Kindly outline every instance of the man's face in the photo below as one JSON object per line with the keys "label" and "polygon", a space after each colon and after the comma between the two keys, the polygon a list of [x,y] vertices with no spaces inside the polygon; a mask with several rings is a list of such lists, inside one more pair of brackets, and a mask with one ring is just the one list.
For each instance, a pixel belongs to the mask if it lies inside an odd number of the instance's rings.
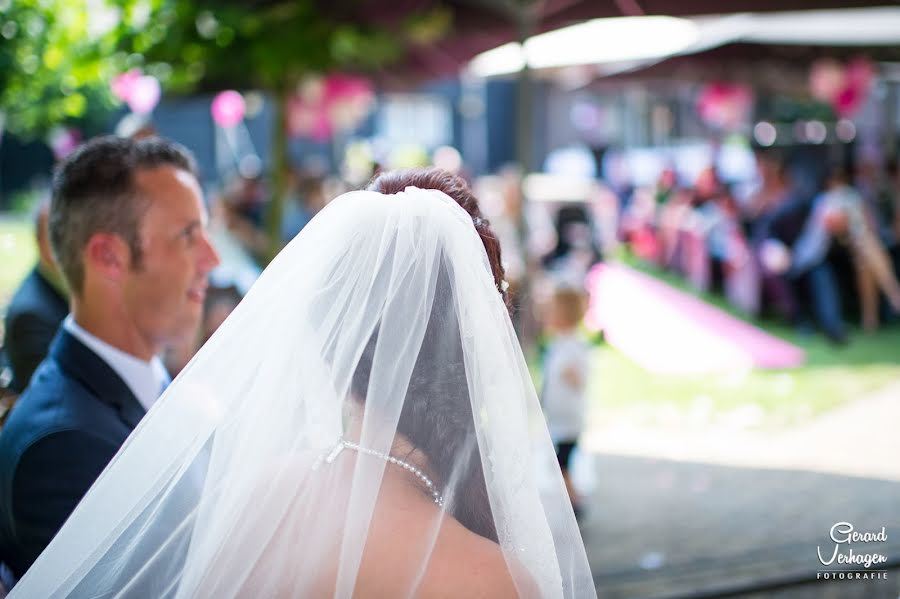
{"label": "man's face", "polygon": [[124,283],[124,299],[126,310],[139,333],[153,348],[184,340],[196,334],[206,292],[208,274],[220,261],[206,233],[207,217],[199,184],[192,174],[171,165],[138,170],[135,175],[136,188],[148,205],[140,220],[139,237],[143,253],[139,266],[132,264]]}

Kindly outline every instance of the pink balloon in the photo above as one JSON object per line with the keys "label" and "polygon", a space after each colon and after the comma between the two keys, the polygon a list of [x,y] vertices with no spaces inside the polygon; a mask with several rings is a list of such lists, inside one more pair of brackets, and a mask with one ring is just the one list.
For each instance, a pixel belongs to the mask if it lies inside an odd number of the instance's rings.
{"label": "pink balloon", "polygon": [[748,118],[753,102],[753,95],[749,88],[740,84],[719,82],[708,84],[702,89],[697,101],[697,106],[700,116],[707,124],[728,129],[733,129],[737,127]]}
{"label": "pink balloon", "polygon": [[864,57],[860,57],[852,60],[848,63],[846,71],[848,81],[861,91],[868,91],[875,76],[875,71],[874,67],[870,61]]}
{"label": "pink balloon", "polygon": [[124,73],[118,75],[112,80],[111,87],[113,93],[120,101],[127,102],[133,93],[136,82],[140,79],[142,74],[139,69],[132,69]]}
{"label": "pink balloon", "polygon": [[838,95],[845,86],[847,77],[847,72],[843,65],[832,59],[825,58],[818,60],[812,65],[809,79],[810,91],[814,98],[826,102],[833,102]]}
{"label": "pink balloon", "polygon": [[838,93],[832,104],[834,109],[838,116],[844,118],[852,116],[860,109],[866,98],[865,91],[854,85],[848,84]]}
{"label": "pink balloon", "polygon": [[313,140],[319,142],[324,142],[329,140],[333,132],[331,124],[326,113],[319,111],[317,114],[310,134]]}
{"label": "pink balloon", "polygon": [[78,129],[70,128],[59,128],[50,133],[49,139],[49,144],[56,160],[62,160],[77,148],[81,140],[81,134]]}
{"label": "pink balloon", "polygon": [[369,92],[371,88],[367,80],[359,77],[337,73],[330,75],[324,81],[326,102],[338,99],[342,99],[359,94]]}
{"label": "pink balloon", "polygon": [[352,130],[368,114],[375,97],[371,85],[366,79],[351,75],[333,74],[326,77],[308,81],[301,91],[292,97],[288,105],[288,130],[291,137],[308,137],[318,141],[327,141],[337,131]]}
{"label": "pink balloon", "polygon": [[221,127],[228,128],[235,126],[243,119],[245,112],[245,102],[241,94],[233,90],[227,90],[216,95],[211,104],[211,111],[214,122]]}
{"label": "pink balloon", "polygon": [[131,110],[137,114],[149,114],[155,108],[159,101],[161,94],[160,84],[156,78],[151,76],[140,76],[134,83],[130,96],[126,100]]}
{"label": "pink balloon", "polygon": [[315,117],[314,111],[308,107],[297,94],[289,100],[287,108],[287,122],[289,135],[293,137],[299,137],[305,135],[312,127]]}
{"label": "pink balloon", "polygon": [[321,101],[311,105],[304,101],[300,95],[296,95],[288,102],[288,133],[293,137],[308,137],[316,141],[327,141],[332,135],[331,123]]}

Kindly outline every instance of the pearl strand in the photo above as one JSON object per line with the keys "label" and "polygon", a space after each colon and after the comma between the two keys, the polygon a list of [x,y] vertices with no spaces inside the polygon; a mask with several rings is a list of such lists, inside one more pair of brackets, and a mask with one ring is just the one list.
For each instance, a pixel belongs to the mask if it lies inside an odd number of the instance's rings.
{"label": "pearl strand", "polygon": [[325,460],[328,463],[333,462],[341,451],[346,448],[355,451],[359,453],[376,457],[401,467],[414,475],[422,481],[428,489],[432,496],[434,501],[438,506],[443,507],[444,501],[441,495],[429,477],[418,468],[396,457],[367,448],[361,446],[355,443],[341,439]]}

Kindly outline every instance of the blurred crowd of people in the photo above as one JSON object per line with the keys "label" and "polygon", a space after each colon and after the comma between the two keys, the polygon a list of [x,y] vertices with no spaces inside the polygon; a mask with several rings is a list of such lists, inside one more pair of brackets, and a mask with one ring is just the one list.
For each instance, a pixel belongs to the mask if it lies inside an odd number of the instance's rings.
{"label": "blurred crowd of people", "polygon": [[[642,186],[614,185],[601,179],[582,185],[559,176],[540,186],[528,182],[542,175],[523,176],[514,167],[470,181],[504,248],[504,260],[514,298],[526,283],[534,293],[533,304],[540,304],[547,294],[541,282],[581,288],[592,265],[625,249],[638,258],[682,276],[696,291],[721,293],[731,306],[750,318],[773,317],[805,330],[817,326],[832,342],[846,343],[849,323],[857,322],[868,333],[900,313],[900,178],[895,160],[883,165],[872,159],[853,162],[850,148],[754,146],[755,185],[732,185],[711,165],[691,179],[675,162],[661,169],[654,184]],[[281,239],[287,243],[330,198],[357,184],[320,174],[304,173],[291,175]],[[225,206],[231,207],[230,223],[258,223],[259,186],[245,182],[226,195]],[[231,227],[251,253],[259,253],[251,235],[241,234],[242,224]],[[519,316],[527,321],[540,319],[530,314]]]}
{"label": "blurred crowd of people", "polygon": [[674,167],[662,170],[655,185],[636,189],[622,196],[617,224],[618,237],[640,258],[684,276],[697,291],[720,291],[734,308],[752,317],[774,315],[791,324],[806,328],[814,323],[835,343],[846,343],[848,336],[846,323],[858,314],[863,330],[875,331],[885,317],[894,318],[900,311],[900,288],[896,275],[900,261],[900,185],[894,164],[885,169],[849,167],[844,161],[819,160],[800,151],[758,147],[754,151],[759,183],[748,193],[738,194],[722,181],[713,167],[703,170],[692,184],[679,180]]}

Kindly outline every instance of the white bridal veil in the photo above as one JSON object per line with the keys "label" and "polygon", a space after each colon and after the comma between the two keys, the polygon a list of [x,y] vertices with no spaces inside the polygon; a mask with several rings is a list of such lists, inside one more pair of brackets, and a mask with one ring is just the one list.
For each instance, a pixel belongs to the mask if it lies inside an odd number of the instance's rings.
{"label": "white bridal veil", "polygon": [[481,242],[468,214],[442,192],[409,187],[403,193],[350,192],[330,203],[272,262],[238,308],[177,378],[138,427],[49,546],[15,588],[11,597],[276,597],[425,596],[483,583],[485,589],[513,588],[521,596],[578,597],[595,595],[585,553],[526,365]]}

